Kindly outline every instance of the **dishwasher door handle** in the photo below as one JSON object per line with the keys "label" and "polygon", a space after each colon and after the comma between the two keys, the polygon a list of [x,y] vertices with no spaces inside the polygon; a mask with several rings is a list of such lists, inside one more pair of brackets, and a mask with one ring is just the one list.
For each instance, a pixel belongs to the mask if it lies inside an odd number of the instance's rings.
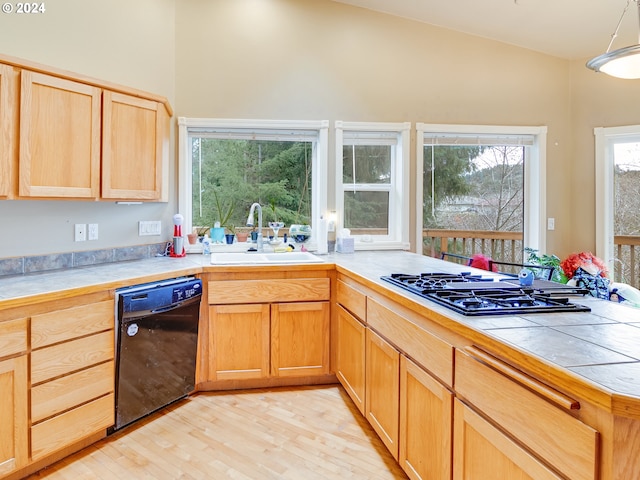
{"label": "dishwasher door handle", "polygon": [[168,306],[162,307],[152,310],[151,311],[152,314],[162,313],[170,311],[178,308],[182,306],[184,302],[179,303]]}

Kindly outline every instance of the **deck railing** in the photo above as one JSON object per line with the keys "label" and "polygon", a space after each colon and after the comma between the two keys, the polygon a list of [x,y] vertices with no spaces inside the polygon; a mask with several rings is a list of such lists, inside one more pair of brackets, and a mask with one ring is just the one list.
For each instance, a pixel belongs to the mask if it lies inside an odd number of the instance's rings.
{"label": "deck railing", "polygon": [[613,277],[614,281],[629,284],[636,288],[640,288],[640,236],[628,236],[614,236],[614,268]]}
{"label": "deck railing", "polygon": [[459,230],[425,229],[423,233],[423,254],[439,258],[445,252],[469,256],[480,253],[497,261],[523,263],[523,232],[481,231]]}
{"label": "deck railing", "polygon": [[[469,256],[480,253],[497,261],[523,263],[523,237],[522,232],[481,231],[459,230],[423,229],[423,254],[440,259],[441,253],[446,252]],[[614,236],[614,244],[615,266],[611,276],[613,281],[625,283],[640,289],[640,236]]]}

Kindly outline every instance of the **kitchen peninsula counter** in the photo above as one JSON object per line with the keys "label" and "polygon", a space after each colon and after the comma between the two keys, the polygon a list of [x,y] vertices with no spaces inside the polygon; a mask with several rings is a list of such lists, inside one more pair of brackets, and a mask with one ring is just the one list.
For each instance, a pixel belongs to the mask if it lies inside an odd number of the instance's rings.
{"label": "kitchen peninsula counter", "polygon": [[[498,315],[467,317],[424,299],[380,279],[384,275],[395,273],[445,272],[456,273],[473,269],[432,258],[407,253],[391,252],[362,252],[354,256],[333,255],[337,270],[355,278],[370,288],[387,296],[399,304],[468,339],[476,345],[487,349],[544,380],[585,397],[600,407],[617,415],[640,419],[640,309],[586,296],[576,296],[570,301],[590,307],[592,312],[542,313],[523,315]],[[500,276],[486,271],[474,271],[485,276]]]}

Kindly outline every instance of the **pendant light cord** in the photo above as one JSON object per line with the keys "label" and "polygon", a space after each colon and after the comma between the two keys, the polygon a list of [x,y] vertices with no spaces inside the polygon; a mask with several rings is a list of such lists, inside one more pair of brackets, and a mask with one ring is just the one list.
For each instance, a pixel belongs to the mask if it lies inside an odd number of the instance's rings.
{"label": "pendant light cord", "polygon": [[[618,22],[614,32],[611,36],[611,39],[605,53],[609,53],[610,50],[615,39],[616,37],[617,39],[618,32],[624,17],[628,9],[631,2],[631,0],[627,0],[627,3]],[[639,6],[639,23],[640,21],[640,4]],[[636,1],[637,3],[637,0],[633,0]]]}

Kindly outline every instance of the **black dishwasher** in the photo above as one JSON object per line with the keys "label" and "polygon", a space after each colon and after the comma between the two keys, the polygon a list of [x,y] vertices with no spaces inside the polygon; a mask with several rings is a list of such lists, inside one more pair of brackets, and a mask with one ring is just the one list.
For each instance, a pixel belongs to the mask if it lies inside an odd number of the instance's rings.
{"label": "black dishwasher", "polygon": [[202,295],[202,281],[193,277],[185,277],[124,288],[116,291],[116,359],[115,424],[111,431],[117,430],[173,402],[186,396],[194,390],[200,300]]}

